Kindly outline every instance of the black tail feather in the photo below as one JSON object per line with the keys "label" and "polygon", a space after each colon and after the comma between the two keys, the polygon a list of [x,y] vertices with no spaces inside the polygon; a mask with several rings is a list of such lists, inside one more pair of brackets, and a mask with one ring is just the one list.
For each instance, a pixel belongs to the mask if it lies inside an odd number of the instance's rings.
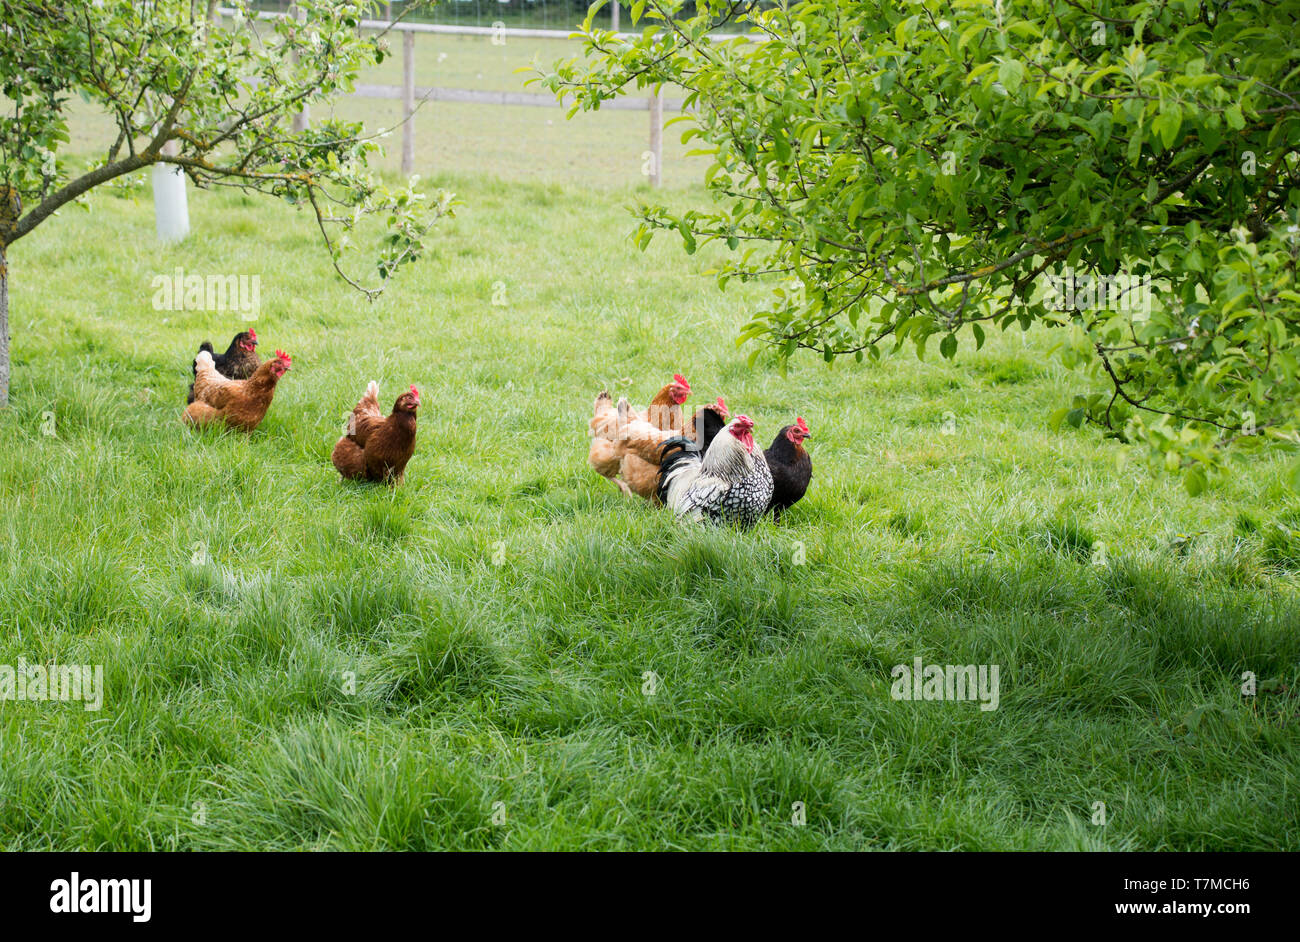
{"label": "black tail feather", "polygon": [[666,484],[669,473],[679,464],[696,456],[700,450],[699,445],[688,437],[680,436],[667,440],[661,448],[661,458],[656,492],[660,502],[666,504],[667,500],[667,489]]}
{"label": "black tail feather", "polygon": [[[207,352],[215,357],[214,347],[210,341],[206,341],[200,344],[199,352]],[[197,355],[192,362],[192,374],[196,376],[197,374]]]}

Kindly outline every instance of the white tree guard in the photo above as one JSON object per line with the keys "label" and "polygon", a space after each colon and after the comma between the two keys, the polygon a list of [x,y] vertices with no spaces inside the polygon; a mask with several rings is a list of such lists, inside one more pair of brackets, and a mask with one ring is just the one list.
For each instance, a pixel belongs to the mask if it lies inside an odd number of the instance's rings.
{"label": "white tree guard", "polygon": [[189,232],[186,180],[182,171],[177,167],[159,163],[152,167],[152,179],[155,207],[156,226],[158,238],[165,243],[183,240]]}

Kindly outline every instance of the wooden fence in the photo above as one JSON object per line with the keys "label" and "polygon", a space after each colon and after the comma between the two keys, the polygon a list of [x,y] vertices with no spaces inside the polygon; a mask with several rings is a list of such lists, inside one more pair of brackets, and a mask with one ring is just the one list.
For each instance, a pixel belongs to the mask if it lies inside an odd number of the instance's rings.
{"label": "wooden fence", "polygon": [[[417,86],[414,47],[417,34],[556,39],[572,39],[574,31],[506,27],[502,25],[485,27],[362,20],[362,29],[395,31],[402,35],[402,86],[358,84],[354,93],[358,97],[401,100],[402,104],[402,126],[401,171],[408,175],[413,172],[415,157],[415,116],[418,105],[430,101],[560,108],[569,105],[549,93],[507,92],[434,86]],[[680,99],[666,99],[661,92],[641,98],[618,98],[601,103],[602,109],[627,110],[645,110],[649,112],[649,180],[652,186],[659,186],[662,179],[663,112],[682,110],[683,104]],[[295,14],[263,11],[252,14],[260,19],[279,18]],[[740,38],[762,42],[762,36],[713,35],[718,40]],[[218,7],[223,17],[236,13],[233,8]],[[639,38],[637,34],[618,33],[625,39]],[[305,113],[296,119],[296,125],[307,120]],[[613,24],[617,28],[617,13]]]}

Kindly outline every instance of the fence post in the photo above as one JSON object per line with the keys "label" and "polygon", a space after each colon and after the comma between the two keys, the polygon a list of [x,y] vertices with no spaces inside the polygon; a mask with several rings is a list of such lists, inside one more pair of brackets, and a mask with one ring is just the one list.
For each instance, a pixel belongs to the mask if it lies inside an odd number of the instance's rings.
{"label": "fence post", "polygon": [[[291,126],[293,133],[299,133],[307,130],[310,122],[310,109],[305,103],[301,110],[293,116]],[[299,8],[295,5],[291,5],[291,14],[298,23],[305,23],[306,17],[306,11]],[[292,60],[295,65],[299,62],[298,52],[294,51]]]}
{"label": "fence post", "polygon": [[650,131],[649,148],[651,155],[651,164],[650,183],[652,187],[660,187],[662,179],[662,143],[663,121],[663,92],[661,87],[651,95],[649,107],[650,115]]}
{"label": "fence post", "polygon": [[611,30],[615,32],[619,31],[620,7],[618,0],[612,0],[611,15]]}
{"label": "fence post", "polygon": [[415,152],[415,74],[414,31],[403,31],[403,91],[402,108],[404,124],[403,129],[401,171],[404,175],[410,175],[413,171]]}

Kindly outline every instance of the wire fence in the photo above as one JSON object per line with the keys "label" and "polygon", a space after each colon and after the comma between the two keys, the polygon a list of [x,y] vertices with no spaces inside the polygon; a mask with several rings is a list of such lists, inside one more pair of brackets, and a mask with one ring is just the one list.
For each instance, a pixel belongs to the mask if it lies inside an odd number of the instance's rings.
{"label": "wire fence", "polygon": [[[400,75],[387,71],[359,82],[352,97],[400,103],[395,125],[401,128],[400,169],[403,174],[437,169],[426,148],[422,153],[419,121],[437,119],[422,106],[436,102],[466,105],[558,109],[567,105],[550,93],[525,90],[522,76],[503,82],[498,75],[486,80],[501,87],[485,88],[483,71],[474,74],[476,88],[431,81],[448,73],[468,78],[466,70],[443,68],[446,50],[431,56],[431,50],[417,48],[435,37],[454,37],[504,47],[511,41],[568,41],[567,54],[574,54],[573,32],[589,8],[586,0],[507,0],[452,0],[432,8],[433,17],[394,23],[389,19],[364,20],[361,28],[371,30],[389,29],[401,36]],[[652,186],[661,186],[664,176],[664,112],[681,111],[682,101],[661,92],[622,97],[603,103],[601,112],[648,111],[643,150],[627,163],[629,180],[637,173]],[[252,6],[258,18],[295,16],[292,2],[270,0]],[[536,144],[528,135],[515,135],[524,160],[537,157]],[[530,28],[518,25],[526,20],[539,23],[568,24],[566,28]],[[380,10],[392,16],[401,16],[403,4],[394,3]],[[626,152],[627,126],[622,123],[619,150]],[[607,25],[616,26],[616,17],[605,8]],[[226,17],[235,14],[233,8],[222,7],[217,11]],[[294,123],[301,128],[309,118],[305,113]],[[567,52],[557,44],[556,58]]]}
{"label": "wire fence", "polygon": [[[446,25],[489,27],[502,20],[507,26],[572,30],[584,20],[590,6],[590,0],[443,0],[436,5],[419,11],[408,18],[412,22]],[[627,25],[628,3],[611,2],[596,13],[594,20],[597,26],[608,29]],[[287,14],[293,0],[256,0],[249,8]],[[409,4],[401,2],[380,4],[387,20],[402,15]],[[695,3],[687,2],[678,15],[685,17],[695,16]],[[755,0],[753,8],[767,8],[777,6],[775,0]]]}

